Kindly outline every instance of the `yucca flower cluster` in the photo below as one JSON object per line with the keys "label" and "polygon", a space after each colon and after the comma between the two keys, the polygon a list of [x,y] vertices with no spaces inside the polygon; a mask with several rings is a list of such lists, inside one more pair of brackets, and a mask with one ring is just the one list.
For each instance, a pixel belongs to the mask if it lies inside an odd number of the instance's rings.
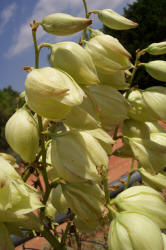
{"label": "yucca flower cluster", "polygon": [[[67,228],[60,242],[53,233],[54,228],[52,223],[57,213],[66,213],[70,208],[72,224],[81,232],[90,232],[110,220],[110,227],[108,239],[108,246],[110,250],[164,250],[165,237],[160,230],[166,228],[166,205],[159,191],[166,187],[164,167],[166,166],[166,131],[159,125],[159,121],[166,122],[166,87],[152,87],[142,90],[135,88],[133,82],[135,72],[138,67],[143,66],[150,75],[160,81],[166,81],[166,61],[154,61],[146,63],[138,62],[142,54],[147,52],[154,55],[166,54],[166,43],[151,44],[148,48],[138,52],[135,65],[131,64],[131,55],[116,38],[89,27],[92,22],[90,18],[90,14],[97,14],[100,21],[111,29],[124,30],[137,27],[138,24],[121,16],[112,10],[107,9],[103,10],[93,10],[87,13],[85,18],[80,18],[62,13],[56,13],[45,17],[40,21],[31,23],[35,49],[35,68],[29,67],[25,83],[25,92],[21,95],[25,100],[24,106],[19,108],[8,121],[5,129],[6,139],[12,149],[26,162],[27,168],[31,168],[40,182],[39,176],[43,175],[45,190],[40,183],[40,192],[26,184],[17,173],[11,162],[11,157],[0,153],[0,166],[1,170],[0,185],[0,238],[5,237],[4,245],[0,249],[14,249],[9,238],[10,233],[18,234],[22,228],[36,231],[49,240],[54,249],[66,249],[66,241]],[[117,196],[114,200],[110,201],[107,181],[109,160],[111,153],[120,157],[128,157],[138,162],[138,168],[143,178],[144,183],[153,187],[143,186],[128,188]],[[43,43],[38,46],[36,39],[36,32],[39,25],[47,32],[54,35],[67,36],[83,30],[83,35],[79,44],[72,41],[59,42],[55,44]],[[50,51],[50,67],[38,68],[39,52],[44,47],[48,47]],[[118,127],[122,125],[122,147],[112,153],[112,146],[116,143]],[[112,128],[116,129],[112,140],[109,133]],[[39,216],[35,216],[32,212],[36,209],[40,209]],[[85,32],[89,32],[89,39],[85,40]],[[47,221],[52,226],[48,229],[45,225]],[[22,176],[25,182],[27,178],[27,174]],[[28,218],[29,224],[24,222]],[[16,227],[12,227],[14,221]]]}

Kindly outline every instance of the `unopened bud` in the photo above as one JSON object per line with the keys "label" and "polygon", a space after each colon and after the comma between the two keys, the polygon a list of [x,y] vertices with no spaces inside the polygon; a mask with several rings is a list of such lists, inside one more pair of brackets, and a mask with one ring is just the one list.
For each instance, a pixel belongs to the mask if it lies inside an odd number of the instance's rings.
{"label": "unopened bud", "polygon": [[166,189],[166,176],[160,173],[159,173],[155,175],[153,175],[147,171],[143,168],[140,168],[139,171],[141,174],[143,183],[146,185],[147,185],[161,192],[162,192],[163,189]]}
{"label": "unopened bud", "polygon": [[158,60],[154,60],[156,61],[151,61],[147,63],[141,63],[140,66],[145,66],[145,68],[147,72],[148,73],[155,79],[159,81],[166,82],[166,61]]}
{"label": "unopened bud", "polygon": [[[154,249],[163,250],[163,241],[162,237],[161,232],[158,226],[154,223],[147,217],[141,214],[136,213],[132,212],[123,212],[118,214],[115,219],[112,220],[109,231],[108,238],[108,249],[111,250],[117,249],[116,250],[122,249],[125,250],[145,250]],[[133,228],[133,224],[134,226],[134,231]]]}
{"label": "unopened bud", "polygon": [[102,10],[96,10],[91,12],[96,13],[97,13],[100,20],[106,26],[112,29],[119,30],[126,30],[130,29],[135,28],[139,25],[138,24],[120,15],[114,11],[110,9],[104,9]]}
{"label": "unopened bud", "polygon": [[100,82],[98,78],[96,70],[92,59],[90,55],[86,50],[76,43],[72,42],[62,42],[60,43],[56,43],[55,45],[51,45],[51,49],[50,62],[52,67],[61,69],[62,70],[68,73],[75,80],[77,84],[82,85],[92,85],[97,84]]}
{"label": "unopened bud", "polygon": [[[146,91],[143,91],[143,98],[147,106],[149,106],[154,113],[158,116],[158,120],[162,121],[166,121],[166,88],[162,86],[153,86],[155,87],[151,87],[144,90]],[[166,64],[165,65],[166,67]]]}
{"label": "unopened bud", "polygon": [[88,87],[89,91],[90,96],[91,95],[99,109],[98,112],[99,118],[101,122],[104,129],[109,130],[112,125],[117,125],[127,118],[128,108],[127,102],[126,101],[124,97],[115,89],[109,86],[103,85],[95,85],[97,86],[92,86]]}
{"label": "unopened bud", "polygon": [[84,29],[92,23],[93,22],[89,19],[85,18],[74,17],[68,14],[60,13],[54,13],[56,14],[52,14],[45,17],[43,19],[40,23],[45,31],[52,34],[60,36],[64,36],[73,34],[80,31]]}
{"label": "unopened bud", "polygon": [[165,228],[166,226],[166,205],[163,198],[162,198],[161,194],[154,189],[150,187],[146,186],[135,186],[127,189],[122,192],[114,199],[114,203],[120,211],[124,211],[133,212],[144,215],[148,217],[161,228]]}
{"label": "unopened bud", "polygon": [[67,181],[73,183],[96,182],[101,182],[101,177],[96,169],[104,165],[104,169],[108,169],[108,158],[104,150],[94,137],[85,131],[78,132],[76,131],[71,131],[64,135],[59,136],[52,140],[52,146],[51,152],[52,160],[52,164],[55,168],[59,176],[63,178]]}
{"label": "unopened bud", "polygon": [[100,80],[100,84],[108,85],[114,88],[119,90],[123,90],[129,88],[129,85],[126,83],[125,78],[125,72],[122,70],[118,70],[118,71],[109,69],[111,70],[109,72],[105,72],[100,69],[96,67],[98,76]]}
{"label": "unopened bud", "polygon": [[165,146],[154,141],[152,141],[151,137],[149,141],[149,139],[135,138],[129,138],[129,144],[135,157],[135,159],[137,159],[141,166],[145,168],[148,171],[153,174],[155,174],[161,171],[163,171],[162,170],[166,164],[166,153],[165,155],[166,150],[166,146]]}
{"label": "unopened bud", "polygon": [[5,133],[6,139],[9,144],[13,150],[21,156],[24,161],[31,162],[35,160],[36,154],[38,150],[39,142],[38,128],[38,124],[37,123],[33,117],[26,109],[22,108],[14,113],[7,123],[6,122]]}
{"label": "unopened bud", "polygon": [[147,52],[152,55],[161,55],[166,54],[166,42],[161,42],[159,43],[153,43],[148,46],[145,50]]}
{"label": "unopened bud", "polygon": [[155,121],[159,120],[159,117],[145,101],[143,97],[143,91],[141,90],[135,90],[131,92],[128,97],[128,100],[130,104],[129,115],[132,119],[137,120],[142,122],[147,121]]}
{"label": "unopened bud", "polygon": [[98,35],[91,39],[87,42],[85,48],[90,54],[96,67],[97,67],[103,71],[108,72],[111,70],[109,69],[116,70],[125,70],[131,68],[132,65],[130,61],[131,56],[127,50],[123,47],[117,39],[109,35],[103,35],[105,34],[101,35]]}
{"label": "unopened bud", "polygon": [[61,119],[70,111],[73,106],[81,104],[85,95],[83,91],[76,83],[72,77],[66,73],[58,69],[55,69],[51,67],[43,67],[45,68],[36,69],[32,70],[28,75],[26,79],[25,85],[26,89],[26,99],[27,103],[33,111],[44,117],[54,120],[55,119]]}
{"label": "unopened bud", "polygon": [[149,129],[147,125],[145,123],[134,120],[128,119],[129,120],[125,120],[123,124],[122,132],[123,136],[132,137],[137,137],[141,138],[148,139],[150,135],[149,134]]}

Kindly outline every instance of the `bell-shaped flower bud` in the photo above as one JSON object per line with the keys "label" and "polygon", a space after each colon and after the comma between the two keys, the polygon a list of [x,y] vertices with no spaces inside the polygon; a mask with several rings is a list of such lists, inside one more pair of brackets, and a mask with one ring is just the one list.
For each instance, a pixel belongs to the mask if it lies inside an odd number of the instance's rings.
{"label": "bell-shaped flower bud", "polygon": [[[121,250],[119,249],[128,250],[145,250],[154,249],[163,250],[163,241],[162,237],[161,232],[158,226],[154,223],[147,217],[141,214],[136,213],[132,212],[123,212],[118,214],[115,219],[112,220],[109,231],[108,238],[108,249],[111,250]],[[134,231],[133,229],[134,226]]]}
{"label": "bell-shaped flower bud", "polygon": [[13,244],[12,240],[10,236],[10,234],[5,224],[0,222],[0,243],[1,241],[0,246],[0,250],[14,250],[15,248]]}
{"label": "bell-shaped flower bud", "polygon": [[92,38],[98,35],[103,35],[104,33],[97,29],[91,29],[89,26],[88,29],[90,32],[90,38]]}
{"label": "bell-shaped flower bud", "polygon": [[96,70],[92,59],[89,53],[82,47],[76,43],[74,42],[60,42],[62,43],[57,43],[54,45],[49,45],[51,46],[51,50],[50,61],[52,67],[61,69],[62,70],[68,73],[75,80],[77,84],[82,85],[92,85],[97,84],[100,82],[98,78]]}
{"label": "bell-shaped flower bud", "polygon": [[103,190],[98,186],[100,185],[90,184],[85,184],[85,183],[80,185],[76,184],[71,184],[67,183],[69,184],[62,184],[62,187],[63,193],[68,203],[69,208],[82,220],[87,224],[90,225],[94,225],[94,221],[98,224],[102,221],[103,211],[103,205],[105,198],[105,196]]}
{"label": "bell-shaped flower bud", "polygon": [[[158,120],[165,121],[166,121],[166,87],[159,86],[155,86],[153,87],[148,88],[144,91],[143,92],[143,98],[146,103],[153,111],[159,118]],[[165,65],[166,67],[166,64]]]}
{"label": "bell-shaped flower bud", "polygon": [[[93,117],[95,114],[95,118],[100,120],[104,129],[109,130],[112,125],[117,125],[127,118],[128,109],[128,105],[124,97],[115,89],[109,86],[103,85],[95,85],[97,86],[92,86],[88,87],[89,92],[89,96],[90,96],[93,102],[91,105],[93,107],[90,109],[86,109],[86,100],[82,103],[81,107],[85,108]],[[97,112],[92,111],[95,109],[94,105],[95,103],[97,110],[98,108]]]}
{"label": "bell-shaped flower bud", "polygon": [[40,22],[39,22],[45,31],[54,35],[63,36],[71,35],[84,29],[92,23],[92,22],[90,19],[84,18],[75,17],[68,14],[62,13],[54,13],[56,14],[51,14],[43,18],[44,19]]}
{"label": "bell-shaped flower bud", "polygon": [[166,176],[160,173],[159,173],[155,175],[153,175],[147,171],[143,168],[141,168],[143,167],[139,168],[139,172],[141,173],[143,183],[146,185],[147,185],[161,192],[164,189],[166,189]]}
{"label": "bell-shaped flower bud", "polygon": [[148,126],[150,133],[165,133],[166,131],[157,121],[155,122],[146,122],[145,124]]}
{"label": "bell-shaped flower bud", "polygon": [[122,132],[123,136],[126,136],[131,138],[134,137],[142,138],[146,139],[150,138],[149,129],[147,125],[145,123],[138,121],[130,119],[128,119],[123,122]]}
{"label": "bell-shaped flower bud", "polygon": [[20,155],[23,160],[27,162],[31,162],[35,160],[37,151],[38,151],[39,141],[38,128],[38,124],[30,113],[30,112],[23,108],[22,108],[18,110],[17,110],[8,121],[6,124],[5,129],[5,133],[6,139],[9,144],[14,151]]}
{"label": "bell-shaped flower bud", "polygon": [[19,167],[16,162],[16,160],[12,155],[4,153],[0,153],[0,157],[8,161],[14,168],[18,168]]}
{"label": "bell-shaped flower bud", "polygon": [[58,212],[49,199],[46,204],[45,211],[45,216],[46,216],[52,220],[55,220],[55,218],[58,214]]}
{"label": "bell-shaped flower bud", "polygon": [[125,211],[143,214],[144,215],[148,217],[161,228],[165,228],[166,226],[166,205],[163,198],[159,192],[152,188],[147,186],[135,186],[127,189],[122,192],[114,199],[114,203],[120,211]]}
{"label": "bell-shaped flower bud", "polygon": [[109,69],[116,70],[125,70],[131,68],[132,65],[130,61],[131,56],[127,50],[123,47],[117,39],[109,35],[103,35],[98,35],[88,41],[86,41],[86,45],[85,48],[90,54],[96,67],[100,69],[105,72],[109,72],[111,70]]}
{"label": "bell-shaped flower bud", "polygon": [[108,85],[114,88],[119,90],[123,90],[129,88],[129,86],[125,81],[125,72],[122,70],[117,71],[109,69],[111,70],[108,72],[104,72],[101,70],[97,68],[95,69],[97,69],[97,73],[100,80],[100,84]]}
{"label": "bell-shaped flower bud", "polygon": [[0,216],[0,221],[5,222],[20,221],[21,217],[25,219],[23,215],[28,214],[37,209],[43,206],[39,199],[39,194],[37,190],[27,184],[25,184],[19,175],[15,170],[12,165],[9,164],[9,162],[0,157],[0,170],[1,174],[0,179],[0,211],[1,209]]}
{"label": "bell-shaped flower bud", "polygon": [[166,237],[165,233],[162,233],[162,237],[164,244],[164,246],[163,250],[166,250]]}
{"label": "bell-shaped flower bud", "polygon": [[145,66],[145,68],[148,74],[155,79],[159,81],[166,82],[166,61],[158,60],[154,60],[156,61],[151,61],[147,63],[141,63],[140,66]]}
{"label": "bell-shaped flower bud", "polygon": [[137,120],[142,122],[147,121],[155,121],[159,120],[159,117],[153,110],[145,101],[143,97],[143,92],[140,90],[135,90],[131,92],[128,97],[128,100],[130,104],[129,115],[132,119]]}
{"label": "bell-shaped flower bud", "polygon": [[68,204],[66,199],[63,193],[61,184],[58,184],[56,188],[53,188],[50,194],[50,199],[52,203],[52,204],[56,209],[57,211],[61,213],[65,213],[67,212]]}
{"label": "bell-shaped flower bud", "polygon": [[98,129],[88,130],[87,131],[87,132],[97,139],[97,140],[103,148],[107,153],[109,155],[111,154],[112,150],[112,146],[113,146],[115,142],[107,132],[106,132],[101,128],[96,128]]}
{"label": "bell-shaped flower bud", "polygon": [[66,73],[58,69],[55,69],[51,67],[43,67],[45,68],[36,69],[32,70],[28,75],[26,79],[25,85],[26,91],[26,99],[27,103],[33,111],[46,118],[51,119],[62,119],[71,109],[71,107],[81,104],[85,95],[83,91],[76,83],[72,77]]}
{"label": "bell-shaped flower bud", "polygon": [[166,133],[151,133],[150,136],[151,141],[152,141],[158,144],[159,145],[160,145],[166,148]]}
{"label": "bell-shaped flower bud", "polygon": [[140,164],[143,167],[148,171],[153,174],[155,174],[161,171],[163,171],[162,170],[166,164],[166,153],[165,155],[166,150],[166,146],[159,144],[154,141],[148,139],[136,138],[128,138],[129,140],[129,144],[135,157],[135,158]]}
{"label": "bell-shaped flower bud", "polygon": [[145,50],[147,52],[152,55],[161,55],[166,54],[166,43],[165,41],[163,42],[157,43],[153,43],[148,46]]}
{"label": "bell-shaped flower bud", "polygon": [[60,177],[72,183],[79,183],[92,181],[93,182],[100,182],[101,178],[99,174],[97,169],[101,167],[106,170],[108,167],[108,158],[104,150],[94,137],[85,131],[78,132],[76,131],[68,131],[65,135],[60,135],[52,140],[51,150],[52,164],[56,169],[57,172]]}
{"label": "bell-shaped flower bud", "polygon": [[71,110],[66,116],[64,120],[64,123],[70,127],[72,128],[81,129],[87,130],[96,129],[101,126],[99,121],[95,120],[96,119],[85,110],[79,106],[76,106],[71,109]]}
{"label": "bell-shaped flower bud", "polygon": [[87,224],[87,221],[85,221],[77,216],[78,215],[75,215],[74,220],[73,220],[75,224],[77,229],[81,232],[84,233],[88,233],[94,231],[99,225],[100,227],[100,225],[99,221],[92,219],[90,221],[90,218]]}
{"label": "bell-shaped flower bud", "polygon": [[104,9],[102,10],[95,10],[91,12],[93,13],[97,13],[100,20],[104,25],[112,29],[119,30],[126,30],[130,29],[135,28],[139,25],[138,24],[122,16],[116,12],[110,9]]}
{"label": "bell-shaped flower bud", "polygon": [[134,158],[133,152],[132,152],[131,148],[128,143],[124,141],[123,145],[115,150],[113,151],[113,155],[123,158]]}

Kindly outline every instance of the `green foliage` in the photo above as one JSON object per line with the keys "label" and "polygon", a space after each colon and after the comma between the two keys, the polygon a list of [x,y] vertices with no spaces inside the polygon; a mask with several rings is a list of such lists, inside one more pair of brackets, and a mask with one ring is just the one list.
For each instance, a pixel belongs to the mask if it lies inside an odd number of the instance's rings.
{"label": "green foliage", "polygon": [[[160,0],[156,1],[152,0],[136,0],[138,1],[132,4],[129,4],[127,8],[124,8],[124,15],[125,17],[138,23],[140,25],[136,29],[126,30],[121,31],[115,30],[111,30],[104,25],[103,32],[109,34],[119,39],[122,44],[126,47],[133,57],[133,62],[135,58],[135,51],[138,49],[143,49],[152,43],[162,42],[166,40],[166,0]],[[139,68],[136,74],[135,83],[138,84],[140,88],[145,88],[156,85],[156,81],[146,73],[144,69]],[[152,60],[166,60],[166,56],[151,56],[147,54],[142,57],[144,63]],[[163,85],[163,82],[158,82],[158,85]]]}
{"label": "green foliage", "polygon": [[10,87],[5,88],[1,90],[0,91],[0,151],[5,151],[8,147],[8,145],[5,139],[5,136],[4,131],[5,125],[10,116],[13,114],[16,108],[17,102],[17,98],[19,94],[19,93],[15,91],[9,86]]}

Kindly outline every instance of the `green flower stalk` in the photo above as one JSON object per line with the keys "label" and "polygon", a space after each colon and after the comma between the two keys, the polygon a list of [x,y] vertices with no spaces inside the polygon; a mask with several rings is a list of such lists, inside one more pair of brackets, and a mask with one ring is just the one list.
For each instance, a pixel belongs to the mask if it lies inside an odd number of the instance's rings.
{"label": "green flower stalk", "polygon": [[22,109],[17,110],[8,121],[6,124],[5,129],[5,133],[6,139],[9,144],[13,150],[21,156],[24,161],[28,162],[32,162],[35,160],[39,145],[38,125],[36,121],[30,113],[29,111],[24,108],[20,108]]}
{"label": "green flower stalk", "polygon": [[82,85],[90,85],[99,84],[100,82],[98,78],[96,70],[94,64],[90,55],[85,49],[76,43],[72,42],[60,42],[62,43],[57,43],[54,45],[50,45],[51,49],[50,62],[52,67],[61,69],[62,70],[66,72],[73,77],[77,84]]}
{"label": "green flower stalk", "polygon": [[166,205],[163,198],[159,192],[152,188],[147,186],[136,186],[129,188],[122,192],[114,199],[114,203],[120,211],[126,211],[141,214],[147,217],[151,220],[161,228],[165,228],[166,226]]}
{"label": "green flower stalk", "polygon": [[54,35],[63,36],[71,35],[84,29],[92,23],[91,19],[74,17],[68,14],[60,13],[56,13],[47,16],[43,18],[44,19],[40,22],[39,23],[45,31]]}
{"label": "green flower stalk", "polygon": [[119,30],[126,30],[130,29],[135,28],[139,25],[138,24],[120,15],[114,11],[110,9],[105,9],[101,10],[95,10],[91,12],[94,13],[98,14],[98,17],[103,24],[108,27],[112,29]]}
{"label": "green flower stalk", "polygon": [[85,95],[83,91],[77,84],[71,76],[64,72],[60,70],[49,67],[43,67],[45,68],[36,69],[32,70],[28,75],[25,82],[26,94],[26,99],[27,103],[33,111],[42,116],[52,120],[58,120],[63,118],[71,109],[74,106],[81,104]]}

